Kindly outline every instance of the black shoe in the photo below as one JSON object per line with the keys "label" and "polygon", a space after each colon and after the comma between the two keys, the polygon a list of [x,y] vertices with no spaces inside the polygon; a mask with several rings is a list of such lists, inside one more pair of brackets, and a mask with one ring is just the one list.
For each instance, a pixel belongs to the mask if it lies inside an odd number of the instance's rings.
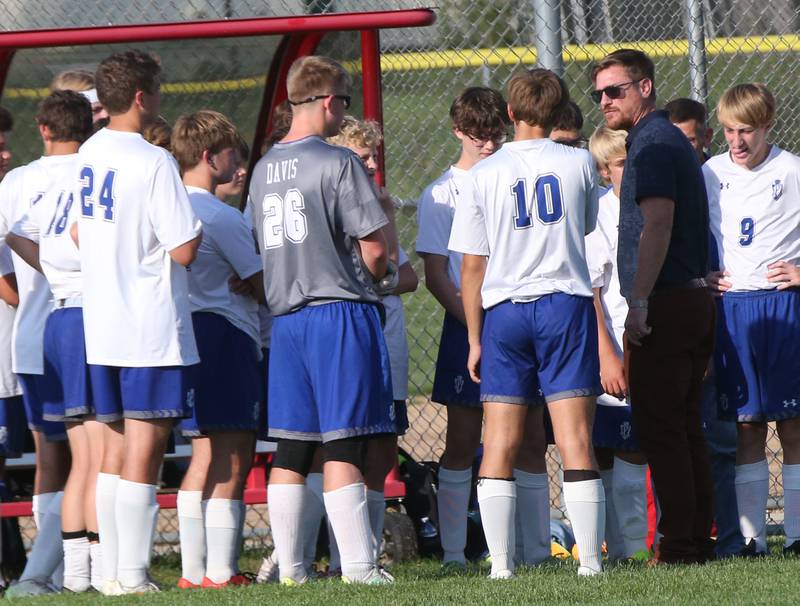
{"label": "black shoe", "polygon": [[755,558],[766,557],[767,553],[765,552],[759,552],[757,549],[757,545],[754,539],[749,539],[745,544],[745,545],[736,555],[736,557],[749,558]]}
{"label": "black shoe", "polygon": [[800,540],[794,542],[787,547],[783,547],[783,555],[787,557],[793,557],[800,556]]}

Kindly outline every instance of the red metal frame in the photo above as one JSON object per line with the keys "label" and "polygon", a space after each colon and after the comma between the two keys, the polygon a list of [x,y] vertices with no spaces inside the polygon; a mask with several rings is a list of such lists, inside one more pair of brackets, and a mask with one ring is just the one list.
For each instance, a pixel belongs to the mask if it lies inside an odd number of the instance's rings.
{"label": "red metal frame", "polygon": [[[363,99],[363,107],[364,119],[376,121],[383,128],[382,95],[382,78],[380,62],[380,44],[379,31],[374,29],[361,31],[362,69]],[[380,185],[385,186],[386,182],[385,165],[383,150],[383,144],[381,144],[378,155],[378,168],[376,179]]]}

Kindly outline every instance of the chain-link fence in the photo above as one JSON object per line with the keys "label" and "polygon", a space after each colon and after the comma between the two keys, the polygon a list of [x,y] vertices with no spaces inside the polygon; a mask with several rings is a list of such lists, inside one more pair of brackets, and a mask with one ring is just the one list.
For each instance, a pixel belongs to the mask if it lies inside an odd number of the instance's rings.
{"label": "chain-link fence", "polygon": [[[706,101],[711,111],[722,92],[732,84],[747,81],[764,81],[779,99],[778,119],[773,131],[776,144],[792,151],[800,150],[799,97],[792,88],[798,71],[800,7],[792,0],[508,0],[442,0],[437,9],[438,23],[428,28],[382,32],[385,148],[389,189],[397,200],[401,243],[409,253],[421,278],[422,262],[413,254],[417,230],[414,201],[428,182],[438,177],[458,156],[458,143],[452,135],[448,117],[449,102],[465,87],[480,84],[502,89],[515,69],[541,62],[549,66],[562,64],[565,81],[586,118],[586,135],[602,120],[599,111],[588,99],[590,63],[622,45],[642,49],[654,59],[659,100],[690,96]],[[170,122],[183,112],[209,107],[228,113],[248,137],[253,136],[263,83],[278,39],[265,36],[236,39],[194,40],[141,44],[161,56],[165,67],[163,113]],[[11,30],[74,26],[139,23],[423,7],[426,3],[415,0],[187,0],[67,0],[38,2],[34,12],[25,0],[5,0],[0,20],[0,29]],[[401,444],[419,459],[438,459],[443,449],[445,411],[429,401],[443,311],[423,286],[415,293],[404,296],[411,355],[409,413],[412,427]],[[21,51],[15,57],[2,100],[19,118],[12,142],[17,164],[37,156],[40,146],[32,118],[36,104],[54,74],[66,68],[90,67],[118,46],[97,46]],[[356,32],[326,35],[319,52],[347,61],[359,58],[360,46]],[[781,521],[780,449],[774,431],[770,433],[771,522]],[[560,484],[553,482],[553,506],[560,510]],[[717,131],[710,152],[720,152],[725,142]],[[552,469],[557,468],[557,452],[550,450]],[[358,102],[351,111],[359,116]]]}

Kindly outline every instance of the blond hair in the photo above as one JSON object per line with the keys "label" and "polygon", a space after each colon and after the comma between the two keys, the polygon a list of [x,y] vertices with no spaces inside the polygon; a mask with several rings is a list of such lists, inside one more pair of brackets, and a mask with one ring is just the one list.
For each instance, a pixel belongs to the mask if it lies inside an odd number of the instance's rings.
{"label": "blond hair", "polygon": [[56,75],[50,85],[50,91],[67,90],[71,90],[77,92],[87,91],[95,88],[95,82],[94,73],[87,70],[78,69],[64,71]]}
{"label": "blond hair", "polygon": [[328,138],[328,142],[336,145],[351,148],[367,148],[374,149],[378,147],[382,140],[382,133],[378,122],[366,120],[362,121],[357,119],[352,116],[347,115],[344,118],[338,134],[332,137]]}
{"label": "blond hair", "polygon": [[743,124],[757,128],[771,125],[775,119],[776,103],[775,98],[766,86],[760,83],[747,83],[734,86],[725,91],[719,101],[717,107],[717,120],[724,125]]}
{"label": "blond hair", "polygon": [[596,163],[599,168],[603,168],[609,165],[613,159],[627,156],[626,147],[627,131],[611,129],[604,125],[600,125],[594,132],[589,140],[589,150]]}
{"label": "blond hair", "polygon": [[289,69],[286,80],[287,93],[289,101],[296,103],[318,95],[330,95],[339,93],[343,94],[349,92],[352,83],[352,79],[345,69],[337,62],[327,57],[311,55],[297,59]]}
{"label": "blond hair", "polygon": [[241,149],[244,142],[234,124],[224,115],[218,112],[210,110],[202,110],[197,112],[180,116],[173,127],[171,142],[172,152],[179,164],[182,173],[194,167],[201,162],[204,150],[213,153],[218,153],[226,148]]}
{"label": "blond hair", "polygon": [[512,77],[507,86],[507,100],[515,121],[520,121],[546,129],[552,128],[565,110],[570,100],[568,91],[562,80],[552,71],[540,68],[519,72]]}

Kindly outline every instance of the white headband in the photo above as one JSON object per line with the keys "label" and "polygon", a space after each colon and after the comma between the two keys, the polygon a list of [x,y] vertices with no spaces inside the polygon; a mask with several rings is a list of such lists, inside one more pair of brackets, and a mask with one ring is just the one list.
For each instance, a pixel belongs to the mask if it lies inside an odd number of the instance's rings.
{"label": "white headband", "polygon": [[82,95],[92,104],[99,102],[96,88],[91,89],[87,90],[80,93]]}

